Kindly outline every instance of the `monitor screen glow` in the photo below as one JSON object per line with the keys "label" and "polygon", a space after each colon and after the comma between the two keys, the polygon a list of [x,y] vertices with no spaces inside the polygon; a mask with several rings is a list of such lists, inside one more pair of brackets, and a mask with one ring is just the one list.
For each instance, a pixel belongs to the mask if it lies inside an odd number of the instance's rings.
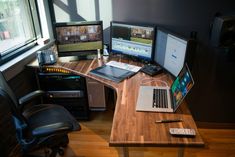
{"label": "monitor screen glow", "polygon": [[194,81],[189,69],[187,65],[185,64],[182,69],[181,71],[173,83],[171,87],[171,91],[173,100],[173,104],[177,107],[188,93],[190,91],[194,84]]}
{"label": "monitor screen glow", "polygon": [[95,21],[93,22],[87,22],[67,23],[57,23],[55,26],[55,32],[57,47],[59,57],[60,56],[77,56],[89,54],[92,52],[95,53],[99,50],[103,49],[103,34],[102,21]]}
{"label": "monitor screen glow", "polygon": [[177,76],[183,67],[184,65],[187,48],[188,41],[182,38],[180,38],[166,31],[159,30],[157,31],[156,42],[156,46],[155,50],[154,61],[158,63],[160,65],[165,69],[175,76]]}
{"label": "monitor screen glow", "polygon": [[148,60],[152,60],[153,49],[154,41],[155,30],[153,26],[148,26],[136,25],[125,23],[116,22],[112,22],[111,25],[111,51],[114,53],[118,53],[122,54],[136,57],[140,59]]}

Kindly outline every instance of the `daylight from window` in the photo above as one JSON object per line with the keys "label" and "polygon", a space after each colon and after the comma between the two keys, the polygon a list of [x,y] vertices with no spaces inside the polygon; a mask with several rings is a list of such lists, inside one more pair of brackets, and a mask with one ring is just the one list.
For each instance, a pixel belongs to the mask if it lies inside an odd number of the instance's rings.
{"label": "daylight from window", "polygon": [[55,14],[60,16],[56,16],[56,22],[60,22],[75,21],[70,16],[76,17],[77,20],[80,19],[80,21],[91,21],[102,20],[103,22],[103,28],[105,29],[109,27],[110,26],[110,22],[112,19],[112,1],[110,0],[77,0],[73,1],[69,0],[58,0],[54,2],[54,6]]}
{"label": "daylight from window", "polygon": [[34,34],[32,22],[28,5],[28,1],[24,0],[0,0],[0,54],[2,55],[8,52],[17,47],[26,43],[30,40],[34,38]]}

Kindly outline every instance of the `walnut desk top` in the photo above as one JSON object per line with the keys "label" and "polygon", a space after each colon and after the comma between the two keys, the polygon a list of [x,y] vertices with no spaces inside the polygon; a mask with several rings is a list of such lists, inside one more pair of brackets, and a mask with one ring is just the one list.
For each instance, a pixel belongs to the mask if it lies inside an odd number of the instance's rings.
{"label": "walnut desk top", "polygon": [[[203,146],[204,143],[197,129],[197,127],[189,110],[185,101],[181,104],[175,113],[167,113],[145,112],[135,112],[136,104],[140,85],[166,85],[170,86],[172,82],[172,77],[168,74],[164,73],[151,77],[141,72],[139,72],[135,75],[130,78],[118,83],[108,80],[89,74],[89,71],[104,64],[110,60],[114,60],[136,65],[142,66],[141,63],[121,58],[114,58],[110,59],[102,57],[101,59],[85,60],[70,62],[65,62],[57,61],[57,63],[50,67],[62,68],[76,74],[93,79],[100,82],[116,91],[117,95],[116,105],[113,120],[112,127],[109,144],[111,146],[171,146]],[[180,137],[174,137],[169,134],[169,128],[192,128],[196,130],[196,136],[192,138]],[[167,119],[180,119],[184,120],[182,122],[170,123],[155,123],[156,120]],[[30,67],[38,66],[37,61],[35,61],[28,66],[32,66]]]}

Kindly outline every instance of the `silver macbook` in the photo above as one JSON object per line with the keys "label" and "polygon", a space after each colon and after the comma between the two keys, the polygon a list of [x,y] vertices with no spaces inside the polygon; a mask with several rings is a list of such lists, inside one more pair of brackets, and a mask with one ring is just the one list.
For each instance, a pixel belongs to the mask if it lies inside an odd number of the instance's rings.
{"label": "silver macbook", "polygon": [[172,84],[171,87],[167,87],[149,86],[140,86],[139,93],[137,101],[136,110],[139,111],[143,111],[164,112],[175,112],[183,100],[194,84],[194,82],[191,74],[187,65],[185,64],[181,71],[176,78]]}

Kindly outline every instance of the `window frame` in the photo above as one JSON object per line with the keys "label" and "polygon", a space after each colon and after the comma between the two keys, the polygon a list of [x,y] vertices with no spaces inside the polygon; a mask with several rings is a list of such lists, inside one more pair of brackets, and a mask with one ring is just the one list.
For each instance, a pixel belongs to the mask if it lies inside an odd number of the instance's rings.
{"label": "window frame", "polygon": [[26,0],[25,6],[26,5],[27,5],[26,7],[28,8],[30,19],[32,23],[33,33],[34,37],[24,43],[21,44],[11,48],[5,52],[0,54],[0,66],[4,64],[18,56],[29,50],[35,46],[37,45],[37,39],[42,38],[41,24],[40,19],[38,7],[38,3],[37,0]]}

